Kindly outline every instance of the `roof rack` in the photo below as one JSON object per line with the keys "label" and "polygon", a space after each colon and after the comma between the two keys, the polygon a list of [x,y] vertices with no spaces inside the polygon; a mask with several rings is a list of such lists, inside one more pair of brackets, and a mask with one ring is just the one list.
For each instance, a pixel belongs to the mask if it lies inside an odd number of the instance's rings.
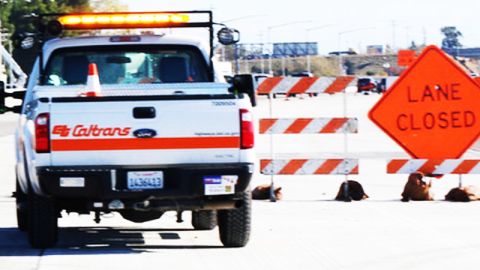
{"label": "roof rack", "polygon": [[[89,13],[56,13],[42,14],[38,15],[39,19],[39,32],[43,34],[49,34],[53,36],[57,36],[61,34],[63,30],[89,30],[112,29],[154,28],[209,28],[210,56],[213,57],[214,24],[212,11],[163,11],[161,12],[111,12]],[[194,21],[190,20],[191,15],[206,15],[207,18],[202,17],[198,18]],[[49,18],[53,19],[45,21]]]}
{"label": "roof rack", "polygon": [[[214,25],[219,25],[224,27],[218,31],[217,36],[220,43],[224,45],[231,45],[237,43],[240,37],[239,31],[228,27],[223,24],[213,22],[213,16],[212,11],[204,10],[198,11],[172,11],[150,12],[110,12],[88,13],[65,13],[33,14],[26,17],[37,19],[37,33],[28,33],[19,35],[19,44],[27,44],[33,46],[35,43],[40,44],[40,63],[43,63],[43,59],[42,46],[46,35],[55,36],[60,35],[65,30],[89,30],[112,29],[154,28],[208,28],[209,32],[210,58],[213,59],[214,49]],[[43,74],[43,65],[40,65],[40,74]],[[211,69],[213,72],[213,67],[211,63]]]}

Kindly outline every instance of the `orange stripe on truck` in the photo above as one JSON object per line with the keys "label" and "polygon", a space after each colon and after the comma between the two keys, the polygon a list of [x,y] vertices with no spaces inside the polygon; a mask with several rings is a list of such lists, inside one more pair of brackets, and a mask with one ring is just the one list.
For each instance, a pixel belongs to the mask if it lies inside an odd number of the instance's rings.
{"label": "orange stripe on truck", "polygon": [[153,150],[182,149],[204,149],[213,148],[217,149],[224,148],[240,148],[240,137],[190,137],[186,138],[149,138],[145,139],[131,138],[105,139],[55,139],[51,141],[51,151],[92,151],[125,150]]}

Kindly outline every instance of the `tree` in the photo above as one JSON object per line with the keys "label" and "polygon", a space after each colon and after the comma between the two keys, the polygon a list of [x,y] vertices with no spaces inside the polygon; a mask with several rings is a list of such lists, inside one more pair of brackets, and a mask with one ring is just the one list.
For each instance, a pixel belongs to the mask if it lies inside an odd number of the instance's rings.
{"label": "tree", "polygon": [[441,32],[445,35],[445,37],[442,41],[442,49],[455,49],[462,48],[462,45],[459,40],[459,37],[462,37],[462,33],[458,30],[457,30],[455,26],[447,26],[441,28]]}
{"label": "tree", "polygon": [[97,12],[108,12],[127,11],[128,9],[128,5],[120,3],[120,1],[118,0],[91,0],[90,3],[92,9]]}
{"label": "tree", "polygon": [[[25,15],[35,14],[56,13],[85,12],[89,12],[94,10],[109,11],[117,11],[121,9],[125,11],[128,7],[120,4],[119,0],[32,0],[0,0],[0,19],[2,23],[2,27],[6,32],[10,33],[14,36],[21,32],[34,32],[36,27],[34,18],[25,18]],[[39,48],[32,48],[34,49],[21,51],[16,48],[12,55],[26,73],[29,73],[33,64],[34,58]],[[65,35],[72,35],[71,32]]]}
{"label": "tree", "polygon": [[[83,12],[87,12],[93,10],[89,0],[0,0],[0,19],[2,22],[2,28],[11,33],[14,33],[20,31],[33,31],[33,25],[31,20],[25,19],[25,15],[33,14],[56,13]],[[105,2],[113,2],[112,5],[119,4],[114,0]]]}
{"label": "tree", "polygon": [[12,2],[7,0],[0,0],[0,19],[1,25],[0,32],[9,32],[11,31],[13,26],[12,25],[9,21],[8,19],[11,12],[12,6]]}
{"label": "tree", "polygon": [[[90,9],[87,7],[90,7],[89,0],[57,0],[56,3],[57,1],[59,5],[65,7],[66,9],[70,9],[70,11],[85,11],[85,9]],[[75,10],[75,9],[79,9],[80,10]]]}
{"label": "tree", "polygon": [[411,44],[408,49],[411,50],[416,50],[414,51],[418,50],[418,47],[414,41],[412,41]]}
{"label": "tree", "polygon": [[[5,24],[7,31],[12,34],[12,38],[23,32],[35,32],[37,20],[33,17],[26,17],[26,15],[36,14],[55,13],[78,12],[91,10],[88,0],[35,0],[0,0],[2,2],[2,23]],[[39,48],[35,47],[29,50],[14,49],[13,53],[13,57],[26,73],[30,72],[37,52]],[[3,5],[7,8],[3,10]]]}
{"label": "tree", "polygon": [[0,0],[0,19],[3,32],[14,33],[20,31],[34,31],[32,21],[24,18],[24,15],[45,13],[61,13],[78,12],[101,11],[124,11],[128,10],[128,6],[121,3],[120,0]]}

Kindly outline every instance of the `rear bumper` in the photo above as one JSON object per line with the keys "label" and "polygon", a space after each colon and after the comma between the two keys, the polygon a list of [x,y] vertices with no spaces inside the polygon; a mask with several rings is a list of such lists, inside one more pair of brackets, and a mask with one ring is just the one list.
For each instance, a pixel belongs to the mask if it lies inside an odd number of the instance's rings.
{"label": "rear bumper", "polygon": [[[56,200],[62,201],[108,202],[112,200],[121,200],[127,205],[133,205],[146,200],[170,202],[174,205],[180,202],[197,206],[209,201],[214,205],[237,198],[248,188],[253,172],[253,163],[236,163],[234,164],[199,164],[152,166],[76,166],[54,167],[41,167],[36,169],[42,191]],[[162,171],[164,176],[164,185],[162,189],[132,191],[127,189],[127,175],[128,171]],[[233,194],[205,195],[205,189],[204,176],[220,176],[222,175],[234,175],[238,177]],[[83,178],[85,184],[81,187],[61,187],[60,182],[61,177],[72,178]]]}

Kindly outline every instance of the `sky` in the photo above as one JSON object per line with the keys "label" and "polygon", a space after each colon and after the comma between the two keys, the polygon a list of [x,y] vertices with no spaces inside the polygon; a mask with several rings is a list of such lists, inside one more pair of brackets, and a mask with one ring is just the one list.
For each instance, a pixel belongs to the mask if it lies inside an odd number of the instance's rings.
{"label": "sky", "polygon": [[232,1],[222,0],[188,1],[184,0],[121,0],[121,2],[128,5],[131,11],[205,10],[213,10],[215,22],[225,22],[241,32],[241,43],[280,42],[318,42],[318,49],[321,54],[325,54],[331,51],[342,50],[352,48],[358,51],[364,51],[367,45],[388,45],[397,48],[405,48],[413,41],[418,44],[424,43],[437,45],[441,45],[442,35],[439,29],[444,26],[455,26],[464,35],[460,40],[465,47],[480,47],[480,1],[472,0],[368,0],[358,1],[352,0],[318,1],[298,0],[291,1],[253,0]]}

